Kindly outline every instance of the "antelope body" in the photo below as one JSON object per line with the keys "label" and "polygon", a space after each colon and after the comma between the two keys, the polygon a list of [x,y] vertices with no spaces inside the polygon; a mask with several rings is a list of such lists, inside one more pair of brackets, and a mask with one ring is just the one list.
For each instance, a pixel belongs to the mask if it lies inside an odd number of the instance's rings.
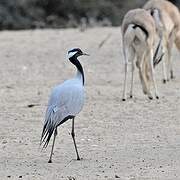
{"label": "antelope body", "polygon": [[136,58],[136,65],[139,70],[139,74],[144,94],[148,95],[149,99],[152,99],[153,97],[150,91],[150,81],[152,80],[155,91],[155,95],[157,99],[158,97],[158,93],[156,85],[155,74],[153,62],[154,51],[153,49],[156,38],[156,30],[155,23],[152,17],[146,10],[142,9],[133,9],[135,10],[130,10],[125,16],[123,20],[122,27],[123,52],[125,61],[125,77],[124,81],[123,100],[124,102],[126,99],[126,94],[128,63],[130,62],[132,65],[131,84],[130,97],[134,96],[133,95],[134,64]]}
{"label": "antelope body", "polygon": [[[162,38],[163,46],[165,54],[163,62],[164,84],[168,80],[174,78],[171,55],[172,51],[173,43],[175,43],[178,50],[180,51],[180,14],[178,8],[170,2],[166,0],[150,0],[145,4],[143,8],[149,11],[155,20],[156,24],[156,29],[160,36],[162,34]],[[155,17],[155,12],[158,15],[156,16]],[[158,19],[157,21],[157,16],[158,16],[159,21]]]}

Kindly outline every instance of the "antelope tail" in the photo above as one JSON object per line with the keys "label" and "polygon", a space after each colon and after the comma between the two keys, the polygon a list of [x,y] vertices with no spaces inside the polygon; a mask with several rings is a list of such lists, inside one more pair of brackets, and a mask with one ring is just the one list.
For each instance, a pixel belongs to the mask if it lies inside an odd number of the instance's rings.
{"label": "antelope tail", "polygon": [[154,54],[153,60],[153,64],[155,68],[156,66],[156,65],[160,63],[164,55],[164,53],[162,53],[160,54],[162,55],[158,56],[162,42],[162,36],[160,36],[160,39]]}

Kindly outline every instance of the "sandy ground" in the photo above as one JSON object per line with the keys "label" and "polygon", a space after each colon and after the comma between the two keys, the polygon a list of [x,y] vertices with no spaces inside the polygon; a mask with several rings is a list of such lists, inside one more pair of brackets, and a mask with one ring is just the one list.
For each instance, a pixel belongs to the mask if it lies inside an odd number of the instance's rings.
{"label": "sandy ground", "polygon": [[[123,81],[124,76],[123,69],[123,59],[121,47],[121,41],[120,28],[94,28],[81,33],[77,29],[61,30],[44,30],[9,32],[4,31],[0,33],[0,133],[0,179],[57,180],[61,179],[64,180],[101,180],[105,179],[110,180],[118,179],[123,180],[180,180],[180,73],[179,69],[180,65],[179,56],[178,52],[174,49],[173,55],[176,79],[166,85],[162,84],[162,71],[161,64],[156,70],[160,95],[160,99],[151,101],[143,95],[136,70],[135,89],[135,97],[133,100],[129,99],[125,102],[121,102]],[[82,161],[77,161],[72,139],[69,133],[71,130],[71,123],[70,121],[58,128],[59,132],[56,143],[52,165],[47,163],[51,147],[52,141],[46,151],[39,151],[39,144],[48,98],[53,86],[75,75],[75,68],[70,64],[66,58],[66,51],[72,47],[80,47],[86,52],[91,53],[90,57],[80,58],[84,67],[86,80],[86,102],[83,110],[76,119],[75,124],[75,128],[78,147]],[[99,45],[110,33],[110,37],[103,46],[99,49]],[[31,107],[27,106],[34,103],[37,106]]]}

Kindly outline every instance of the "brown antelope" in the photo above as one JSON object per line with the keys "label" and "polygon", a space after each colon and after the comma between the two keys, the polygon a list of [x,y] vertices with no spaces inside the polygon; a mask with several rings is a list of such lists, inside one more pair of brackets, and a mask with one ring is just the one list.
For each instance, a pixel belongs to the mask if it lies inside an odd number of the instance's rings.
{"label": "brown antelope", "polygon": [[143,9],[133,9],[135,10],[130,10],[124,17],[122,25],[122,35],[123,51],[125,62],[125,74],[123,94],[123,99],[121,100],[125,101],[126,99],[127,74],[128,68],[128,63],[130,62],[132,66],[131,83],[130,98],[132,98],[133,94],[133,88],[134,70],[135,58],[136,60],[136,65],[139,70],[139,74],[144,94],[148,94],[146,95],[150,98],[148,99],[153,99],[153,97],[150,91],[150,80],[152,80],[155,91],[155,95],[157,99],[159,98],[156,84],[154,67],[156,60],[155,62],[154,51],[154,46],[156,38],[156,29],[155,22],[151,15],[150,16],[149,12]]}
{"label": "brown antelope", "polygon": [[156,29],[160,36],[161,34],[162,36],[162,41],[163,47],[165,54],[165,59],[161,62],[163,62],[163,71],[164,77],[163,82],[166,83],[170,78],[173,79],[174,77],[171,55],[172,51],[173,43],[175,43],[180,52],[180,14],[178,8],[170,2],[166,0],[149,0],[144,6],[143,8],[149,11],[155,20],[156,24]]}

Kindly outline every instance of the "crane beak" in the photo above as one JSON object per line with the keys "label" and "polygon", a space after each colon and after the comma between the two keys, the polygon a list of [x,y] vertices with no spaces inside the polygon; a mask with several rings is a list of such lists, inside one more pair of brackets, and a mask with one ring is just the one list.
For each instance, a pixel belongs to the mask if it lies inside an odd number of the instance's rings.
{"label": "crane beak", "polygon": [[81,55],[90,56],[89,54],[85,53],[84,53]]}

